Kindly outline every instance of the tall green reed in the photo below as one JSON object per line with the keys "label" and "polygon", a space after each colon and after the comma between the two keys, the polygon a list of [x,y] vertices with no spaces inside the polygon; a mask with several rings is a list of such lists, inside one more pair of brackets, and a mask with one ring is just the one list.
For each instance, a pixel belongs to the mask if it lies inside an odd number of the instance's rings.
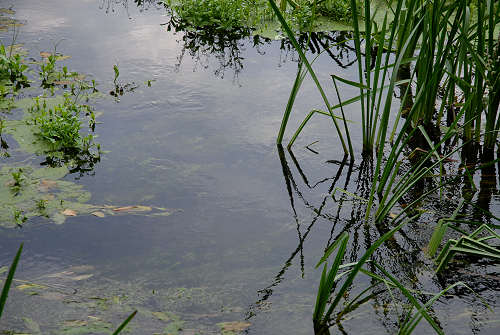
{"label": "tall green reed", "polygon": [[[342,264],[345,257],[349,235],[345,232],[340,235],[328,248],[316,267],[324,263],[317,296],[313,317],[314,330],[316,335],[329,335],[330,322],[336,309],[340,309],[340,302],[346,299],[346,295],[359,274],[364,274],[372,279],[372,284],[344,305],[344,309],[338,311],[337,320],[354,305],[363,301],[369,291],[379,284],[383,284],[392,297],[391,289],[396,289],[407,299],[410,307],[405,314],[400,316],[400,321],[398,328],[398,334],[411,334],[421,320],[425,319],[437,334],[444,334],[442,328],[429,312],[430,306],[450,290],[460,285],[465,287],[473,292],[471,288],[460,281],[435,294],[423,304],[414,296],[422,292],[407,288],[398,280],[372,258],[375,251],[405,225],[414,219],[419,215],[403,220],[394,220],[395,227],[382,236],[369,247],[357,262]],[[332,266],[328,270],[327,259],[336,251]],[[372,271],[365,268],[365,264],[370,264]],[[340,288],[336,287],[342,282]],[[373,271],[377,270],[378,274]]]}
{"label": "tall green reed", "polygon": [[[289,39],[299,55],[300,59],[305,66],[314,82],[321,96],[326,108],[327,113],[329,113],[334,126],[341,142],[344,154],[350,154],[352,158],[354,154],[348,128],[345,127],[346,136],[349,147],[348,149],[345,142],[343,133],[333,113],[331,105],[322,86],[319,81],[311,65],[297,41],[293,32],[287,23],[278,7],[274,1],[275,0],[268,0],[271,6]],[[282,139],[284,130],[286,127],[286,121],[283,127],[283,124],[277,139]],[[291,110],[287,108],[284,118],[288,119],[289,114]],[[299,79],[299,75],[298,75],[295,82]],[[282,144],[279,140],[277,144]],[[345,122],[345,116],[342,116],[344,120]]]}
{"label": "tall green reed", "polygon": [[[376,23],[368,0],[364,1],[363,18],[355,0],[351,0],[355,51],[357,58],[358,82],[332,75],[333,83],[340,103],[333,107],[326,103],[329,114],[340,108],[347,135],[348,131],[343,107],[359,102],[361,112],[363,143],[363,153],[371,155],[375,152],[375,169],[366,208],[365,222],[386,223],[389,216],[395,216],[391,223],[396,224],[416,218],[410,210],[431,193],[441,192],[445,184],[443,177],[443,163],[471,141],[479,141],[482,133],[482,120],[485,115],[484,149],[495,147],[500,127],[500,118],[497,114],[500,101],[500,36],[497,43],[493,37],[494,28],[499,22],[499,7],[492,0],[478,1],[473,8],[469,0],[450,1],[440,0],[398,0],[393,2],[381,25]],[[340,272],[349,236],[345,232],[327,251],[322,262],[334,251],[338,250],[332,266],[328,272],[325,264],[321,278],[313,317],[316,334],[328,334],[328,322],[358,273],[368,273],[361,267],[368,261],[375,250],[388,238],[387,233],[368,249],[350,272]],[[443,332],[426,312],[426,308],[457,283],[440,292],[425,304],[421,306],[398,281],[383,268],[375,265],[384,277],[384,282],[395,286],[406,296],[417,312],[406,317],[400,328],[402,334],[411,333],[422,318],[426,318],[437,333]],[[397,216],[390,211],[400,203],[405,195],[426,179],[437,179],[433,187],[423,190],[420,196],[409,204]],[[291,109],[305,75],[300,65],[278,138],[281,143]],[[337,83],[359,88],[359,95],[348,100],[341,101]],[[472,235],[449,245],[447,250],[456,251],[465,246],[478,246]],[[324,92],[299,46],[292,43],[324,98]],[[294,37],[272,0],[271,6],[278,17],[288,38],[293,41]],[[463,141],[443,155],[440,150],[453,138]],[[409,159],[411,149],[421,153],[417,159],[410,159],[410,165],[403,171],[402,162]],[[400,103],[394,100],[396,86],[403,88]],[[349,274],[341,288],[335,291],[335,281]],[[314,111],[307,115],[292,139],[292,143]],[[441,124],[445,111],[449,112],[446,127]],[[483,253],[495,254],[482,243]],[[401,228],[401,224],[395,227],[390,235]],[[444,258],[449,259],[452,255],[446,252]],[[476,17],[471,19],[471,11]]]}

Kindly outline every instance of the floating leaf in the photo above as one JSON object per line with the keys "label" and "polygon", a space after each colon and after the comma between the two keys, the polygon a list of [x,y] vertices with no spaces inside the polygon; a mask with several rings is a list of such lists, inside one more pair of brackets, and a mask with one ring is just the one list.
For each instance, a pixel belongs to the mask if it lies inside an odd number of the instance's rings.
{"label": "floating leaf", "polygon": [[62,212],[60,213],[66,216],[76,216],[77,214],[77,212],[73,210],[69,209],[66,209]]}
{"label": "floating leaf", "polygon": [[93,274],[85,274],[79,275],[72,271],[65,271],[57,273],[46,276],[49,278],[58,278],[66,280],[77,281],[85,280],[90,278],[93,277]]}
{"label": "floating leaf", "polygon": [[72,83],[72,81],[66,80],[63,80],[59,81],[53,81],[53,84],[60,85],[71,85]]}
{"label": "floating leaf", "polygon": [[105,216],[106,215],[102,212],[98,211],[94,212],[91,213],[91,214],[100,218],[104,218]]}
{"label": "floating leaf", "polygon": [[49,58],[52,54],[53,53],[47,52],[42,52],[44,51],[40,52],[40,56],[43,58]]}
{"label": "floating leaf", "polygon": [[55,188],[57,186],[57,182],[54,180],[44,179],[40,181],[39,190],[42,192],[47,192],[51,189]]}
{"label": "floating leaf", "polygon": [[239,321],[234,321],[232,322],[225,322],[219,323],[217,324],[221,329],[223,333],[228,332],[241,332],[247,329],[251,324],[252,323]]}
{"label": "floating leaf", "polygon": [[56,58],[56,60],[63,61],[61,60],[65,60],[71,58],[71,56],[67,55],[57,55]]}
{"label": "floating leaf", "polygon": [[136,205],[137,206],[129,206],[114,208],[113,211],[118,212],[124,211],[133,212],[151,211],[153,207]]}
{"label": "floating leaf", "polygon": [[87,321],[83,320],[67,320],[63,322],[63,326],[66,327],[79,327],[87,325]]}
{"label": "floating leaf", "polygon": [[162,312],[152,312],[152,314],[160,320],[163,321],[170,321],[171,319],[171,318],[168,313]]}
{"label": "floating leaf", "polygon": [[17,286],[17,290],[18,289],[22,291],[30,289],[46,289],[46,286],[41,285],[33,283],[27,283]]}

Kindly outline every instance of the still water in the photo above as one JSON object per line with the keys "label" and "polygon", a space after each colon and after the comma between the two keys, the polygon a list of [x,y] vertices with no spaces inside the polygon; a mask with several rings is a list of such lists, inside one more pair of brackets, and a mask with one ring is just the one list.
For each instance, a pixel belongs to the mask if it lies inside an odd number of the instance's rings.
{"label": "still water", "polygon": [[[341,208],[328,196],[336,186],[356,192],[367,186],[360,158],[351,166],[340,164],[344,154],[328,120],[317,117],[300,137],[292,154],[281,154],[274,143],[297,68],[296,56],[283,41],[243,37],[237,40],[205,42],[192,32],[166,30],[170,19],[162,5],[122,0],[46,0],[0,1],[0,7],[15,10],[15,18],[23,22],[15,43],[22,43],[30,58],[40,59],[39,52],[54,50],[72,57],[63,64],[96,80],[107,97],[92,102],[99,115],[96,133],[105,154],[91,173],[69,175],[65,178],[79,184],[92,193],[91,203],[119,206],[140,205],[169,208],[171,216],[131,215],[69,217],[64,225],[48,224],[45,219],[34,219],[19,229],[1,229],[0,265],[9,264],[20,242],[26,243],[16,278],[47,286],[13,290],[0,329],[19,333],[70,334],[107,333],[136,308],[140,312],[130,325],[131,334],[221,334],[222,321],[247,334],[312,334],[312,313],[321,270],[314,268],[325,247],[344,229],[352,233],[351,262],[383,232],[363,224],[355,201],[346,200]],[[436,304],[435,312],[448,334],[496,334],[500,328],[499,313],[488,311],[474,295],[465,290]],[[435,292],[443,285],[432,273],[432,263],[421,254],[421,244],[433,230],[415,225],[412,236],[395,240],[382,260],[389,269],[423,289]],[[375,298],[346,316],[341,326],[332,327],[349,334],[394,333],[395,308],[388,297]],[[475,288],[494,310],[499,305],[498,290],[500,278],[498,268],[480,262],[443,281],[472,280]],[[355,78],[354,58],[348,49],[332,49],[338,62],[332,62],[327,54],[315,63],[320,72]],[[306,83],[298,96],[291,128],[300,123],[302,115],[314,107],[321,107],[318,95],[311,83]],[[116,63],[120,70],[120,82],[137,88],[115,99],[107,94],[113,87],[113,67]],[[13,33],[2,32],[2,43],[9,44]],[[354,135],[355,152],[360,152],[360,133]],[[320,37],[319,41],[334,40],[337,32]],[[430,330],[423,322],[416,333],[427,334]],[[15,149],[9,161],[17,160]],[[351,121],[359,121],[353,112]],[[370,280],[360,281],[362,287]]]}

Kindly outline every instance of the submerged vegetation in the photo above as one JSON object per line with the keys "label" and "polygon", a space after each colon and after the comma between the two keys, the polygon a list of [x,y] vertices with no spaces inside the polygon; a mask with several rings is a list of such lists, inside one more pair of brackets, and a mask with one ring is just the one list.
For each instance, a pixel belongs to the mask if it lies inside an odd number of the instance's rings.
{"label": "submerged vegetation", "polygon": [[[14,279],[14,275],[16,271],[21,255],[23,248],[23,244],[21,244],[11,265],[8,271],[7,276],[4,282],[0,297],[0,319],[1,319],[7,300],[9,292],[11,288]],[[111,335],[116,335],[122,332],[128,324],[135,316],[137,313],[137,309],[125,319]],[[37,327],[38,331],[39,333],[39,327]]]}

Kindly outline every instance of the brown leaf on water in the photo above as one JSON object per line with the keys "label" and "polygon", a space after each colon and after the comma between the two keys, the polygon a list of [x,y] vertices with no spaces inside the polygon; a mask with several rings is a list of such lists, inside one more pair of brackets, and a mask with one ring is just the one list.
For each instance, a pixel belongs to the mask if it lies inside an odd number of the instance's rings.
{"label": "brown leaf on water", "polygon": [[218,325],[221,329],[222,330],[226,332],[241,332],[247,329],[247,328],[252,324],[248,322],[234,321],[232,322],[226,322],[218,323]]}
{"label": "brown leaf on water", "polygon": [[118,212],[123,212],[121,211],[130,212],[136,212],[151,211],[152,209],[152,208],[148,206],[144,206],[136,205],[134,206],[127,206],[115,208],[114,207],[113,211]]}
{"label": "brown leaf on water", "polygon": [[92,213],[91,214],[100,218],[104,218],[105,216],[105,214],[103,212],[97,211]]}
{"label": "brown leaf on water", "polygon": [[22,284],[18,286],[17,285],[17,289],[22,290],[20,291],[31,289],[46,289],[46,286],[41,285],[33,283],[25,283],[27,284]]}
{"label": "brown leaf on water", "polygon": [[87,321],[81,320],[66,320],[68,321],[64,321],[63,324],[64,327],[80,327],[85,326],[87,325]]}
{"label": "brown leaf on water", "polygon": [[74,281],[79,281],[88,279],[94,276],[92,275],[94,274],[84,274],[86,275],[82,275],[70,277],[68,278]]}
{"label": "brown leaf on water", "polygon": [[66,294],[64,294],[60,292],[50,291],[42,291],[38,296],[46,300],[55,301],[63,301],[69,296]]}
{"label": "brown leaf on water", "polygon": [[71,56],[67,55],[57,55],[56,58],[56,60],[61,61],[61,60],[65,60],[71,58]]}
{"label": "brown leaf on water", "polygon": [[72,82],[68,80],[62,80],[60,81],[53,81],[53,84],[60,85],[71,85]]}
{"label": "brown leaf on water", "polygon": [[42,192],[47,192],[51,189],[57,186],[57,182],[53,180],[45,179],[43,180],[41,180],[39,186],[39,190]]}
{"label": "brown leaf on water", "polygon": [[122,207],[114,208],[113,211],[127,211],[132,209],[136,207],[134,206],[126,206]]}
{"label": "brown leaf on water", "polygon": [[[56,53],[56,60],[59,61],[65,60],[71,58],[71,56],[67,55],[57,55]],[[40,54],[41,57],[45,59],[47,59],[51,56],[54,55],[50,52],[41,51]]]}
{"label": "brown leaf on water", "polygon": [[66,209],[62,212],[60,213],[66,216],[76,216],[77,214],[77,212],[73,210],[69,209]]}

